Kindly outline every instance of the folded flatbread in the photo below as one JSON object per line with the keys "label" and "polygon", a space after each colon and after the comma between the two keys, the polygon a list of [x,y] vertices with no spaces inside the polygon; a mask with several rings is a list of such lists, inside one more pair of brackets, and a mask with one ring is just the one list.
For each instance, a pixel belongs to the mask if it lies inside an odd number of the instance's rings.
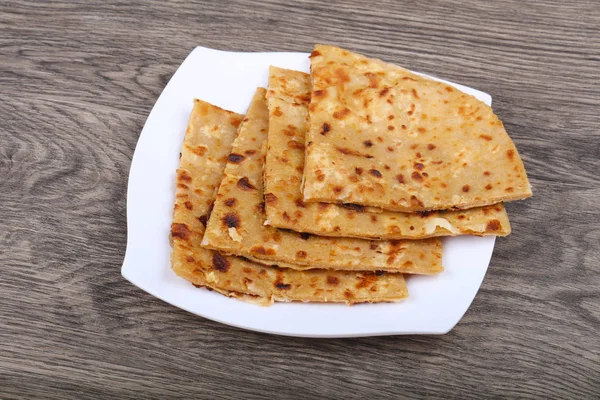
{"label": "folded flatbread", "polygon": [[301,187],[304,165],[304,143],[309,124],[308,119],[308,98],[310,98],[310,76],[302,72],[271,67],[267,97],[269,112],[268,146],[265,167],[265,208],[268,224],[277,227],[320,235],[365,238],[394,239],[419,239],[437,236],[448,236],[469,234],[476,235],[495,235],[504,236],[510,234],[510,227],[507,215],[502,203],[467,210],[412,213],[403,213],[391,211],[381,211],[375,216],[366,207],[353,204],[310,203],[303,201]]}
{"label": "folded flatbread", "polygon": [[342,270],[381,270],[399,272],[430,274],[441,272],[441,242],[437,238],[415,241],[376,241],[347,238],[322,237],[264,226],[263,177],[263,167],[267,144],[268,112],[265,96],[265,89],[259,88],[239,130],[226,166],[224,178],[220,186],[202,243],[205,247],[269,263],[278,262],[291,263],[302,269],[323,268]]}
{"label": "folded flatbread", "polygon": [[357,204],[407,212],[483,206],[532,196],[531,190],[521,158],[501,122],[487,104],[444,83],[420,76],[402,68],[331,46],[317,45],[311,56],[312,93],[310,107],[310,128],[308,133],[303,192],[305,200]]}
{"label": "folded flatbread", "polygon": [[239,125],[244,117],[196,99],[185,135],[176,182],[176,192],[173,221],[171,229],[172,252],[171,257],[172,267],[176,274],[199,286],[208,288],[228,296],[267,305],[275,301],[291,301],[344,302],[349,303],[391,301],[401,300],[407,296],[406,284],[401,274],[315,270],[301,271],[267,266],[199,247],[216,193],[216,189],[223,176],[223,170]]}

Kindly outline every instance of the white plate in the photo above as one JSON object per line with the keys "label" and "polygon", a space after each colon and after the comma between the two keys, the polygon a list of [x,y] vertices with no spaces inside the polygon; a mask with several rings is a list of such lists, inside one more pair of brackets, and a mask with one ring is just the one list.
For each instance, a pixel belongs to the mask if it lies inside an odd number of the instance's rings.
{"label": "white plate", "polygon": [[[128,239],[122,274],[126,279],[143,290],[177,307],[212,320],[238,327],[275,334],[310,337],[341,337],[404,334],[444,334],[455,326],[469,307],[483,280],[493,251],[495,237],[461,237],[444,239],[443,260],[445,271],[437,276],[412,276],[407,279],[409,298],[402,303],[356,305],[292,303],[277,303],[271,307],[262,307],[246,303],[195,287],[172,272],[169,261],[170,249],[168,238],[172,216],[175,189],[174,184],[183,137],[195,97],[239,113],[244,113],[257,86],[266,86],[269,65],[309,72],[307,53],[243,53],[225,52],[198,47],[186,59],[169,82],[150,113],[137,144],[130,171],[127,202]],[[454,84],[458,88],[491,105],[491,96],[470,88]]]}

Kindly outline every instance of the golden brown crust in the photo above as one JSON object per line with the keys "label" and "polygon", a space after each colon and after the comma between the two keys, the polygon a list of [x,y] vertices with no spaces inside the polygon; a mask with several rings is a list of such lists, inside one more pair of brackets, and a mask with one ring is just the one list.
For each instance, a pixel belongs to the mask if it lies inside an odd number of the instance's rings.
{"label": "golden brown crust", "polygon": [[286,262],[298,269],[322,268],[340,270],[382,270],[398,272],[431,274],[441,272],[441,243],[438,238],[416,241],[374,241],[349,238],[335,238],[305,235],[264,225],[264,202],[275,201],[270,195],[263,199],[263,167],[267,144],[268,112],[264,89],[258,91],[234,142],[232,153],[246,155],[242,162],[228,162],[207,227],[202,244],[205,247],[266,262]]}
{"label": "golden brown crust", "polygon": [[[308,102],[299,101],[310,94],[310,75],[301,72],[271,67],[267,97],[269,109],[269,122],[268,145],[265,168],[265,207],[268,225],[320,235],[365,238],[388,239],[419,239],[436,236],[471,235],[508,235],[510,231],[509,221],[502,203],[490,206],[466,210],[412,213],[404,213],[378,210],[377,216],[371,212],[372,208],[353,204],[308,203],[304,201],[301,191],[305,152],[303,146],[308,128]],[[365,150],[372,148],[376,144],[366,139],[363,144]],[[356,169],[355,174],[360,176],[370,172]],[[493,220],[492,228],[487,225]]]}
{"label": "golden brown crust", "polygon": [[305,200],[360,204],[407,212],[456,208],[470,208],[530,197],[531,190],[521,158],[501,122],[488,106],[478,100],[443,83],[417,75],[402,68],[331,46],[317,45],[311,57],[312,96],[310,106],[310,127],[307,137],[307,150],[303,192]]}

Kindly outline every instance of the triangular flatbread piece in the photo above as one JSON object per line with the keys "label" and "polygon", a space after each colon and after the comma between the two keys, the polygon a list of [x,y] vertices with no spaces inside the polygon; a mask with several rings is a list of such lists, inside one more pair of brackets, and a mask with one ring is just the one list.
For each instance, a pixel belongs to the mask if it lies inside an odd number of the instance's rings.
{"label": "triangular flatbread piece", "polygon": [[381,211],[377,214],[370,213],[364,206],[349,204],[314,203],[304,202],[301,190],[305,151],[303,145],[308,127],[308,104],[304,101],[310,94],[310,76],[302,72],[271,67],[267,94],[269,113],[268,147],[265,168],[265,190],[267,223],[272,226],[321,235],[366,238],[395,239],[420,239],[428,237],[471,234],[476,235],[484,235],[489,234],[502,236],[510,234],[510,226],[506,212],[502,203],[489,206],[457,211],[448,211],[412,213],[403,213],[391,211]]}
{"label": "triangular flatbread piece", "polygon": [[268,112],[265,96],[265,89],[259,88],[240,128],[225,170],[225,176],[220,186],[202,243],[205,247],[269,263],[278,262],[293,263],[298,269],[323,268],[341,270],[381,270],[398,272],[430,274],[441,272],[441,242],[437,238],[415,241],[375,241],[347,238],[322,237],[279,229],[264,225],[263,180],[263,167],[267,144]]}
{"label": "triangular flatbread piece", "polygon": [[216,188],[222,179],[226,161],[239,125],[243,117],[196,99],[182,147],[179,169],[177,173],[177,185],[171,234],[172,248],[171,261],[174,272],[197,286],[206,287],[228,296],[265,305],[270,304],[274,301],[291,301],[344,302],[349,303],[391,301],[401,300],[407,296],[406,284],[401,274],[384,274],[321,270],[299,271],[261,265],[238,257],[228,256],[199,246],[204,234],[206,222],[216,194]]}
{"label": "triangular flatbread piece", "polygon": [[407,212],[482,206],[530,197],[531,190],[520,156],[502,124],[489,106],[447,84],[423,77],[402,68],[331,46],[317,45],[311,57],[312,94],[310,108],[310,127],[307,138],[307,150],[303,192],[305,200],[357,204]]}

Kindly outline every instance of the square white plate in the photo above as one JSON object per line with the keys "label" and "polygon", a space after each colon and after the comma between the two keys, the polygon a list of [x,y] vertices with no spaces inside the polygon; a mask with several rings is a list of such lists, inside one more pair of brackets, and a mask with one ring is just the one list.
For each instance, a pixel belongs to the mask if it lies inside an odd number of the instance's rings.
{"label": "square white plate", "polygon": [[[137,144],[130,171],[127,199],[128,239],[122,274],[126,279],[143,290],[177,307],[212,320],[238,327],[275,334],[310,337],[344,337],[401,334],[444,334],[455,326],[469,307],[479,288],[486,272],[493,250],[495,237],[466,237],[444,238],[443,261],[446,270],[438,276],[412,276],[407,278],[409,298],[401,303],[356,305],[351,307],[339,304],[281,303],[268,307],[256,306],[195,287],[172,272],[169,259],[171,249],[168,241],[175,193],[175,173],[185,130],[195,97],[239,113],[244,113],[257,86],[266,86],[269,65],[305,71],[309,70],[308,53],[245,53],[225,52],[199,47],[188,56],[167,85],[150,113]],[[491,105],[491,96],[473,89],[450,83],[459,89]]]}

